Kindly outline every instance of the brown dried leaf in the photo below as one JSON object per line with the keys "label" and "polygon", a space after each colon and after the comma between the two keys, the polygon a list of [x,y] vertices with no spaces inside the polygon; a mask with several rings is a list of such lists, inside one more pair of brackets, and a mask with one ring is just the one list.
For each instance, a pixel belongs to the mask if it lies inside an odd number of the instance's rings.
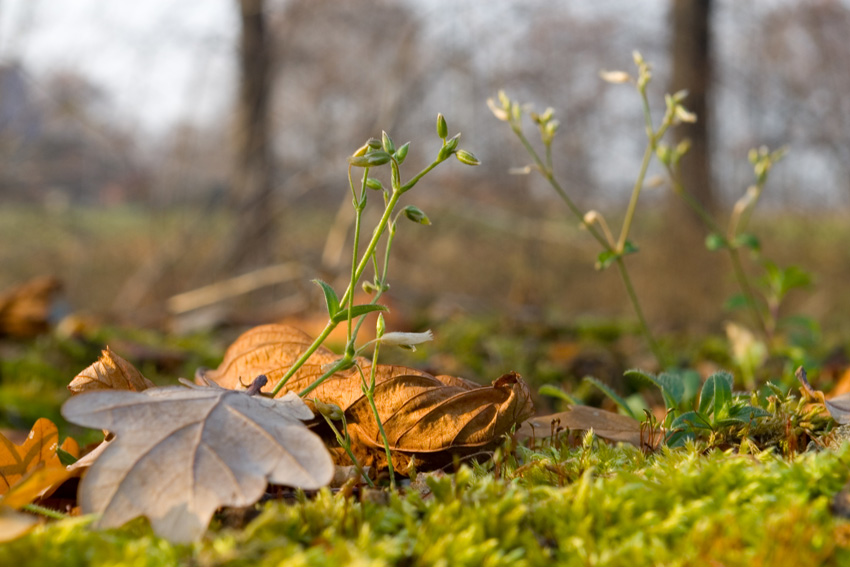
{"label": "brown dried leaf", "polygon": [[[529,390],[518,374],[506,374],[487,387],[463,379],[449,376],[437,376],[402,366],[377,365],[375,402],[389,440],[395,467],[404,472],[413,456],[423,468],[439,467],[451,462],[454,455],[467,455],[489,449],[499,443],[502,435],[533,413]],[[283,376],[297,358],[306,351],[312,341],[309,336],[294,328],[282,325],[266,325],[249,330],[228,348],[223,361],[217,370],[200,372],[202,376],[224,387],[238,389],[253,376],[264,374],[269,377],[268,390]],[[386,466],[383,442],[367,401],[361,390],[362,380],[357,366],[334,375],[314,390],[310,396],[324,403],[336,404],[346,413],[354,452],[363,465]],[[322,368],[339,358],[327,349],[319,348],[287,383],[286,387],[297,392],[308,386],[323,373]],[[357,363],[368,378],[372,363],[361,357]]]}
{"label": "brown dried leaf", "polygon": [[88,391],[117,389],[122,390],[141,391],[155,386],[152,382],[143,376],[133,365],[107,348],[102,353],[98,361],[88,367],[78,374],[67,387],[73,394],[77,394]]}
{"label": "brown dried leaf", "polygon": [[[285,325],[270,324],[256,327],[242,334],[226,351],[223,361],[216,370],[198,370],[202,377],[228,389],[245,389],[246,385],[257,376],[263,374],[267,376],[269,381],[262,391],[271,391],[291,366],[312,344],[313,339],[298,329]],[[360,374],[356,366],[332,376],[312,392],[311,396],[324,402],[337,404],[344,412],[362,395]],[[340,356],[321,346],[292,377],[278,396],[282,395],[288,390],[298,392],[310,385],[313,381],[324,373],[323,367],[336,361]],[[395,376],[407,374],[430,376],[426,373],[400,366],[379,365],[376,378],[378,384]],[[367,377],[371,369],[371,363],[362,357],[356,360]]]}
{"label": "brown dried leaf", "polygon": [[843,394],[827,399],[822,391],[818,390],[814,390],[808,381],[806,371],[801,365],[796,371],[796,376],[801,383],[802,387],[803,393],[808,395],[809,399],[823,405],[836,422],[843,425],[850,424],[850,394]]}
{"label": "brown dried leaf", "polygon": [[216,387],[184,388],[148,388],[142,392],[114,390],[83,393],[68,400],[62,408],[63,416],[71,422],[88,427],[106,429],[117,435],[93,463],[81,482],[79,498],[83,513],[102,513],[96,525],[101,528],[116,527],[137,516],[148,516],[155,533],[176,542],[188,542],[201,538],[214,511],[220,506],[247,506],[256,502],[263,494],[268,482],[310,489],[320,488],[331,480],[334,470],[332,461],[320,438],[305,427],[302,421],[313,417],[309,409],[294,393],[275,400]]}
{"label": "brown dried leaf", "polygon": [[544,416],[538,416],[527,420],[517,431],[516,437],[520,440],[525,440],[533,437],[538,439],[552,436],[553,423],[558,427],[575,431],[584,431],[592,429],[598,437],[611,441],[628,443],[641,447],[640,422],[630,417],[597,408],[577,405],[566,411]]}
{"label": "brown dried leaf", "polygon": [[[65,470],[56,452],[59,447],[57,427],[49,420],[45,418],[40,418],[36,422],[23,445],[15,445],[0,434],[0,494],[5,494],[27,473],[41,466],[48,468],[57,468]],[[79,457],[79,447],[73,439],[67,438],[61,448],[75,457]]]}
{"label": "brown dried leaf", "polygon": [[6,335],[18,338],[30,338],[49,331],[49,317],[54,296],[61,290],[62,285],[59,280],[51,276],[45,276],[33,279],[8,291],[0,296],[0,336]]}

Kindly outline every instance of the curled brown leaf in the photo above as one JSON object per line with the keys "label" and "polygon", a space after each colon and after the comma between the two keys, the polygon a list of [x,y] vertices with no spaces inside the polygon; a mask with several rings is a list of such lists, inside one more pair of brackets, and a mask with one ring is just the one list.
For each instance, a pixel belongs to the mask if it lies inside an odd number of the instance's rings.
{"label": "curled brown leaf", "polygon": [[105,390],[122,390],[141,391],[154,386],[152,382],[146,378],[130,363],[113,352],[107,347],[96,362],[85,369],[77,375],[67,387],[73,394],[77,394],[88,391]]}
{"label": "curled brown leaf", "polygon": [[[452,458],[488,450],[499,443],[502,436],[534,413],[529,391],[519,374],[509,373],[485,387],[458,377],[438,376],[402,366],[377,365],[375,403],[389,441],[394,466],[403,472],[414,457],[421,468],[436,468],[452,462]],[[264,325],[250,330],[241,336],[228,348],[219,369],[199,371],[200,376],[227,388],[240,389],[254,376],[265,373],[270,383],[264,390],[270,390],[313,342],[309,336],[293,327],[282,325]],[[324,403],[337,405],[346,415],[352,440],[352,450],[361,464],[381,467],[387,464],[382,440],[374,417],[362,389],[363,377],[370,377],[371,361],[358,357],[356,366],[335,374],[311,392],[310,396]],[[285,387],[292,391],[301,391],[322,375],[326,366],[339,357],[324,347],[318,349],[292,377]]]}

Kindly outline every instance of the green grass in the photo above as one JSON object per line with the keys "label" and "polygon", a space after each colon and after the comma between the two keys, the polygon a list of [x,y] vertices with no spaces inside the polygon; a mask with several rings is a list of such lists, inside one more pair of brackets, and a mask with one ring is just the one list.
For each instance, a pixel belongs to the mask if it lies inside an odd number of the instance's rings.
{"label": "green grass", "polygon": [[195,546],[174,546],[152,535],[142,520],[119,530],[92,532],[83,518],[52,523],[19,540],[0,546],[0,564],[264,566],[283,565],[423,565],[484,566],[583,565],[831,565],[850,561],[846,538],[850,523],[831,514],[830,501],[847,479],[850,446],[835,452],[809,453],[788,461],[767,453],[750,457],[714,451],[706,455],[693,447],[646,456],[633,448],[587,443],[577,448],[544,447],[533,452],[522,447],[500,462],[498,476],[491,465],[461,468],[456,474],[418,479],[421,490],[410,488],[381,502],[322,491],[312,498],[302,496],[294,503],[275,502],[263,506],[261,514],[243,530],[217,529]]}

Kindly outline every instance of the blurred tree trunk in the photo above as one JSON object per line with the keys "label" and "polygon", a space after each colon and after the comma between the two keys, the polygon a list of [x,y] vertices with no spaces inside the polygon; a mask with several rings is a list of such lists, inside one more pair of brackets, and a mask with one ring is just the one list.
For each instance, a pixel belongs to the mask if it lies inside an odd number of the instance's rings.
{"label": "blurred tree trunk", "polygon": [[269,263],[272,259],[273,245],[276,232],[274,224],[273,171],[270,136],[271,44],[264,15],[265,0],[237,0],[241,17],[240,68],[240,82],[235,135],[235,160],[233,178],[231,205],[236,217],[236,226],[229,252],[225,257],[225,269],[230,271],[258,267]]}
{"label": "blurred tree trunk", "polygon": [[[691,147],[680,163],[681,180],[685,190],[704,206],[709,212],[714,212],[717,205],[712,184],[709,139],[711,123],[709,103],[712,75],[710,29],[711,0],[670,0],[671,45],[672,75],[669,89],[671,93],[684,89],[690,93],[684,101],[685,107],[697,115],[697,123],[682,123],[673,129],[676,143],[687,137],[691,141]],[[725,257],[707,252],[704,247],[706,227],[681,198],[671,192],[668,207],[668,222],[666,226],[665,249],[658,260],[658,273],[675,257],[678,278],[675,286],[669,286],[652,301],[646,303],[650,316],[666,322],[670,331],[680,331],[688,329],[694,321],[715,321],[722,313],[718,308],[723,287],[718,274],[726,273]],[[682,310],[682,305],[689,305],[687,312]]]}
{"label": "blurred tree trunk", "polygon": [[710,128],[711,116],[708,102],[712,81],[711,28],[710,24],[712,0],[671,0],[672,43],[671,47],[672,75],[670,93],[686,88],[689,94],[683,104],[698,116],[697,123],[679,125],[674,130],[676,142],[686,138],[691,139],[691,148],[681,161],[681,177],[684,188],[709,210],[713,210],[716,205],[712,184],[710,150]]}

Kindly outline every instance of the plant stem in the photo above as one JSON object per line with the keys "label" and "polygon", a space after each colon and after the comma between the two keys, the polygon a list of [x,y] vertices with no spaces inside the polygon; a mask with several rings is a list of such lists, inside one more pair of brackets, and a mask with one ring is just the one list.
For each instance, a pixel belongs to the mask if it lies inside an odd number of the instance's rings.
{"label": "plant stem", "polygon": [[368,476],[356,457],[351,450],[351,446],[350,437],[347,430],[347,424],[343,413],[342,419],[344,435],[340,432],[333,423],[332,419],[326,415],[322,414],[323,417],[333,431],[338,442],[354,465],[358,473],[367,483],[371,487],[375,487],[374,482]]}
{"label": "plant stem", "polygon": [[767,325],[758,308],[754,293],[740,259],[740,255],[738,249],[730,246],[728,249],[736,279],[745,296],[746,300],[757,326],[758,326],[768,340],[771,338],[771,333],[768,329]]}
{"label": "plant stem", "polygon": [[644,183],[646,173],[653,154],[654,141],[651,139],[644,153],[638,176],[635,183],[622,227],[619,240],[617,244],[616,252],[621,253],[625,250],[625,245],[635,212],[639,196]]}
{"label": "plant stem", "polygon": [[[602,234],[592,225],[586,222],[581,211],[558,182],[553,173],[551,167],[546,166],[535,149],[530,143],[518,125],[511,124],[512,129],[535,162],[539,171],[565,203],[574,215],[606,251],[622,253],[635,209],[637,201],[653,151],[653,139],[645,152],[638,179],[633,190],[632,197],[621,234],[621,242],[615,250]],[[634,289],[626,266],[621,255],[617,255],[616,260],[618,270],[626,288],[631,303],[638,318],[642,333],[649,344],[650,348],[660,367],[664,367],[664,360],[656,341],[649,328]]]}
{"label": "plant stem", "polygon": [[377,364],[380,347],[380,342],[376,342],[370,372],[370,379],[368,387],[363,386],[363,392],[367,399],[376,422],[383,442],[387,461],[391,487],[394,491],[396,485],[390,447],[388,439],[375,403],[374,396],[376,385],[376,376]]}
{"label": "plant stem", "polygon": [[[444,160],[437,159],[406,183],[393,192],[385,206],[385,210],[373,233],[372,237],[355,269],[352,270],[352,276],[348,286],[339,304],[344,305],[351,302],[353,295],[353,291],[362,274],[370,260],[398,202],[403,194],[414,186],[426,174]],[[271,392],[272,396],[276,395],[298,370],[321,345],[338,324],[329,320],[324,330],[308,348],[293,364]],[[301,394],[309,393],[331,374],[325,374],[307,387]]]}
{"label": "plant stem", "polygon": [[[322,332],[320,334],[302,355],[294,362],[290,368],[274,387],[270,393],[272,396],[276,396],[283,387],[288,381],[303,365],[322,344],[336,327],[339,324],[329,320]],[[304,391],[308,393],[318,385],[314,383],[308,389]],[[302,397],[306,394],[302,392]]]}
{"label": "plant stem", "polygon": [[686,191],[674,174],[673,170],[667,165],[667,171],[674,188],[674,192],[680,196],[684,201],[699,217],[707,227],[711,231],[725,239],[725,245],[730,258],[737,283],[744,295],[748,307],[758,328],[763,332],[765,337],[770,340],[772,333],[759,310],[755,295],[741,261],[739,251],[734,245],[732,241],[735,237],[738,225],[737,220],[730,218],[730,225],[726,237],[722,237],[723,231],[701,204]]}
{"label": "plant stem", "polygon": [[53,509],[31,503],[23,506],[22,508],[27,511],[33,513],[54,519],[65,519],[69,517],[68,515]]}
{"label": "plant stem", "polygon": [[642,333],[646,339],[655,358],[660,367],[664,369],[665,363],[664,358],[658,345],[648,325],[644,315],[638,298],[633,286],[624,260],[622,256],[616,257],[616,264],[622,280],[623,281],[633,308],[638,318]]}
{"label": "plant stem", "polygon": [[593,225],[586,222],[583,214],[576,204],[572,200],[554,176],[552,170],[545,165],[534,148],[519,128],[512,126],[513,130],[524,146],[529,154],[535,162],[539,171],[565,203],[584,228],[594,237],[605,250],[613,251],[612,247]]}
{"label": "plant stem", "polygon": [[[358,197],[355,191],[353,191],[353,202],[355,210],[355,217],[354,236],[350,285],[352,286],[356,284],[355,272],[355,268],[357,261],[359,246],[361,221],[365,203],[364,197],[366,189],[365,184],[368,177],[369,168],[364,168],[363,180],[361,186],[361,195]],[[353,293],[348,298],[347,338],[347,343],[351,344],[352,336],[352,323]]]}
{"label": "plant stem", "polygon": [[[346,356],[344,356],[330,367],[324,374],[315,380],[298,394],[302,399],[314,390],[331,376],[351,362],[351,359]],[[273,390],[272,395],[276,394]]]}

